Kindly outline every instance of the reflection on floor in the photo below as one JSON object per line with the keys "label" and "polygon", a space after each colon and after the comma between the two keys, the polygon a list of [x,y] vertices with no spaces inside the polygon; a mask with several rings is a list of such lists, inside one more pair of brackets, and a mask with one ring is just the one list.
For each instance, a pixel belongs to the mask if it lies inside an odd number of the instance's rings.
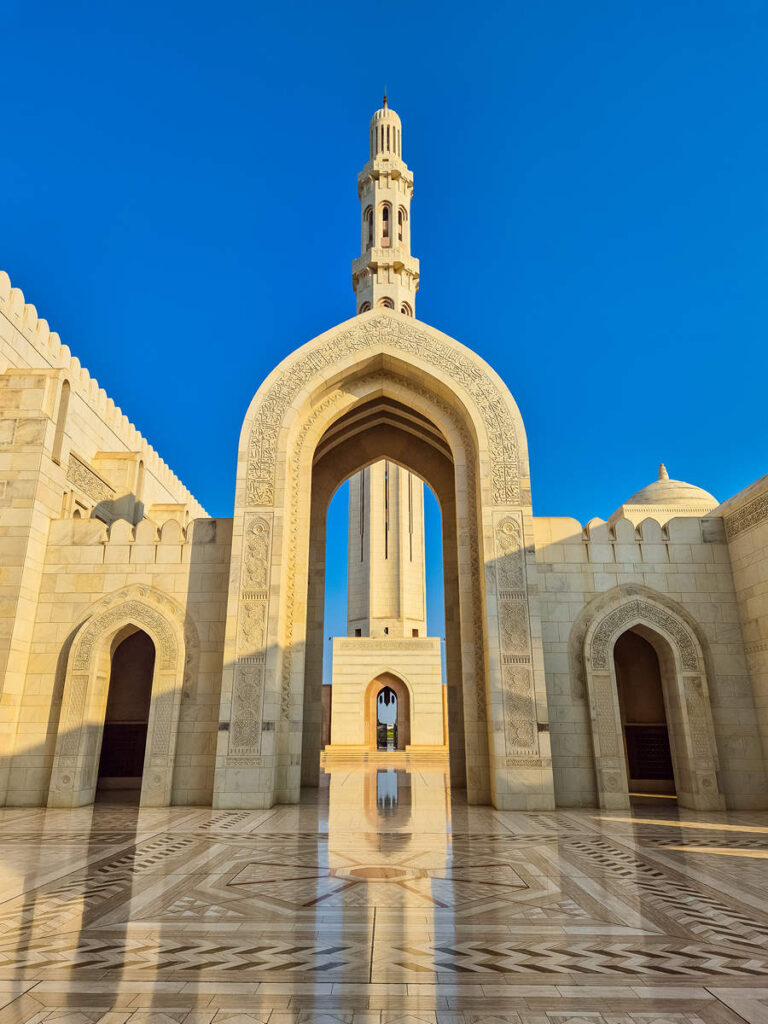
{"label": "reflection on floor", "polygon": [[236,813],[188,808],[152,809],[99,805],[74,811],[6,809],[0,813],[0,1024],[88,1024],[103,1019],[106,1024],[226,1024],[324,1022],[335,1024],[500,1024],[583,1024],[768,1022],[768,814],[695,814],[670,805],[615,812],[508,813],[466,805],[460,794],[450,794],[442,767],[397,772],[394,758],[388,767],[339,767],[324,776],[321,790],[306,792],[302,805]]}

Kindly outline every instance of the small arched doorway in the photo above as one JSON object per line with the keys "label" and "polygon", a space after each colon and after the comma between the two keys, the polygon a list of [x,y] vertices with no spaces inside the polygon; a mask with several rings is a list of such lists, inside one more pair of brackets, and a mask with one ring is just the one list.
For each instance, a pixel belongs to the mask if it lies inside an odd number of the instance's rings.
{"label": "small arched doorway", "polygon": [[402,681],[390,673],[385,673],[372,681],[368,688],[365,711],[366,744],[370,750],[381,752],[405,751],[410,744],[411,719],[410,698],[408,688]]}
{"label": "small arched doorway", "polygon": [[377,698],[377,741],[376,745],[378,751],[391,751],[398,750],[397,697],[393,689],[388,685],[379,691]]}
{"label": "small arched doorway", "polygon": [[629,795],[632,802],[643,803],[667,802],[677,798],[669,730],[659,659],[656,651],[648,639],[631,629],[619,636],[614,648],[614,659],[625,755]]}
{"label": "small arched doorway", "polygon": [[96,799],[101,800],[138,803],[140,799],[155,661],[155,647],[149,635],[140,629],[127,634],[118,635],[112,648],[110,679],[98,770]]}
{"label": "small arched doorway", "polygon": [[[718,778],[719,766],[704,654],[699,638],[683,612],[646,589],[630,588],[603,595],[595,609],[583,639],[585,675],[589,703],[598,801],[602,809],[629,809],[631,784],[637,781],[672,783],[679,806],[700,810],[726,809]],[[647,757],[633,755],[635,763],[629,768],[624,724],[632,724],[634,714],[644,720],[634,723],[644,727],[666,725],[673,779],[632,779],[629,772],[654,773]],[[628,675],[633,676],[647,695],[655,692],[655,712],[650,699],[644,710],[627,706]],[[670,774],[661,764],[666,755],[662,738],[655,755],[657,774]],[[648,643],[655,657],[634,639],[622,640],[628,632]],[[641,737],[638,743],[650,742],[650,737]],[[624,684],[618,680],[623,670]]]}

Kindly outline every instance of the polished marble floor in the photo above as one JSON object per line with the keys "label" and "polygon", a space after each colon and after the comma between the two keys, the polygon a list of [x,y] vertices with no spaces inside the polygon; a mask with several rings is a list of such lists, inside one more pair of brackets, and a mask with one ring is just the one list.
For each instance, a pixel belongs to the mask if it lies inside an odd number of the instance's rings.
{"label": "polished marble floor", "polygon": [[291,1024],[323,1022],[330,1024],[724,1024],[730,1022],[768,1024],[768,814],[698,814],[667,805],[611,814],[590,810],[516,814],[469,806],[449,790],[441,766],[411,770],[337,768],[297,806],[235,812],[196,808],[151,809],[103,805],[75,810],[0,810],[0,1024],[125,1024]]}

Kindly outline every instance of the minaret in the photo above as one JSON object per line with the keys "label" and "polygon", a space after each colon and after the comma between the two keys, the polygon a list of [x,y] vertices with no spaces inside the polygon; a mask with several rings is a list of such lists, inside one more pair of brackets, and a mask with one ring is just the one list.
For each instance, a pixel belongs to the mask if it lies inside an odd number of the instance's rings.
{"label": "minaret", "polygon": [[419,282],[419,262],[410,254],[410,205],[413,192],[413,176],[402,158],[402,130],[399,115],[389,108],[385,93],[382,108],[375,112],[370,122],[369,141],[369,160],[358,177],[358,193],[361,204],[361,256],[353,261],[352,274],[358,314],[377,307],[392,309],[409,316],[414,316],[415,296]]}
{"label": "minaret", "polygon": [[390,461],[379,461],[350,479],[349,506],[348,595],[348,636],[377,637],[427,637],[426,606],[423,483],[418,477]]}

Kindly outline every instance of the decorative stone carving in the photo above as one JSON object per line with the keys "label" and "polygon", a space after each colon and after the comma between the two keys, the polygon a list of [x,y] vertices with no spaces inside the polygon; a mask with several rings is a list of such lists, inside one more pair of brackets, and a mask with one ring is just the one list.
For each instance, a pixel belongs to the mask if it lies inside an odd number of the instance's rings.
{"label": "decorative stone carving", "polygon": [[175,639],[166,619],[159,613],[141,601],[133,600],[123,602],[114,608],[95,617],[87,626],[80,640],[76,642],[75,669],[80,670],[87,668],[91,660],[93,647],[99,638],[109,631],[111,627],[122,622],[134,624],[139,627],[147,627],[152,631],[155,642],[157,663],[160,669],[166,669],[172,666],[175,655]]}
{"label": "decorative stone carving", "polygon": [[88,675],[79,673],[72,676],[70,687],[71,692],[62,710],[62,716],[59,729],[62,736],[61,751],[62,756],[73,756],[77,754],[80,740],[80,731],[85,707],[88,679]]}
{"label": "decorative stone carving", "polygon": [[666,631],[674,640],[679,653],[683,671],[697,671],[699,666],[695,643],[681,620],[654,603],[638,599],[634,599],[623,604],[605,617],[596,630],[591,643],[591,659],[593,671],[608,669],[611,642],[622,626],[643,621],[651,622]]}
{"label": "decorative stone carving", "polygon": [[254,651],[263,649],[265,641],[266,620],[267,610],[266,593],[263,600],[243,602],[241,606],[240,649]]}
{"label": "decorative stone carving", "polygon": [[600,675],[594,677],[593,686],[593,699],[597,730],[600,757],[617,757],[619,753],[619,743],[613,687],[610,675]]}
{"label": "decorative stone carving", "polygon": [[503,698],[504,710],[504,725],[507,750],[536,747],[536,711],[530,669],[523,666],[506,665],[502,671]]}
{"label": "decorative stone carving", "polygon": [[253,664],[239,664],[236,673],[233,697],[233,716],[231,730],[231,750],[235,754],[260,752],[261,730],[261,712],[263,688],[264,662]]}
{"label": "decorative stone carving", "polygon": [[269,574],[269,553],[271,530],[271,525],[269,520],[262,516],[257,516],[246,522],[246,531],[242,585],[243,589],[266,590],[268,586]]}
{"label": "decorative stone carving", "polygon": [[685,700],[688,719],[688,728],[693,756],[697,760],[708,759],[710,746],[707,727],[702,681],[699,677],[686,677],[684,683]]}
{"label": "decorative stone carving", "polygon": [[256,410],[250,434],[246,488],[246,503],[250,506],[274,504],[275,458],[278,438],[287,410],[300,391],[326,367],[337,364],[350,355],[380,349],[382,344],[437,366],[474,399],[486,426],[491,464],[493,504],[517,504],[520,498],[518,438],[515,427],[506,402],[497,385],[484,369],[453,346],[445,343],[405,319],[383,316],[356,323],[343,333],[304,354],[276,380]]}
{"label": "decorative stone carving", "polygon": [[67,480],[97,503],[114,499],[115,491],[109,486],[93,471],[74,455],[70,453],[67,471]]}
{"label": "decorative stone carving", "polygon": [[526,652],[530,649],[528,625],[528,605],[526,601],[516,600],[502,600],[499,604],[499,612],[501,639],[503,652]]}
{"label": "decorative stone carving", "polygon": [[509,591],[523,591],[525,587],[525,576],[523,560],[523,552],[522,531],[520,523],[513,517],[507,516],[496,525],[496,571],[497,587],[500,592]]}
{"label": "decorative stone carving", "polygon": [[727,535],[730,539],[751,528],[758,525],[768,519],[768,494],[764,494],[749,502],[732,514],[725,518],[725,523]]}

